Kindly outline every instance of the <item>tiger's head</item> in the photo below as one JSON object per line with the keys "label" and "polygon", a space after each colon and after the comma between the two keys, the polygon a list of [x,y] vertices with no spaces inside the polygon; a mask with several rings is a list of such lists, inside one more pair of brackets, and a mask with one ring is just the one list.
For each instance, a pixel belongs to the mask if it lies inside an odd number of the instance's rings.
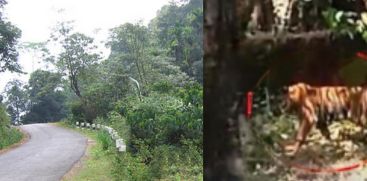
{"label": "tiger's head", "polygon": [[283,88],[284,92],[284,104],[283,102],[284,110],[285,112],[289,112],[294,110],[298,108],[301,104],[303,104],[304,99],[305,99],[310,91],[312,91],[312,87],[307,84],[301,82],[299,83],[288,86],[284,86]]}
{"label": "tiger's head", "polygon": [[[254,112],[261,113],[269,113],[269,114],[277,117],[278,116],[292,112],[297,110],[297,108],[304,102],[302,102],[310,88],[307,84],[302,83],[298,83],[290,86],[285,86],[280,89],[278,88],[269,88],[268,90],[259,88],[255,93],[254,102],[256,107]],[[267,92],[269,96],[267,99],[262,92]],[[268,103],[266,103],[268,99]],[[265,105],[269,104],[269,106]]]}

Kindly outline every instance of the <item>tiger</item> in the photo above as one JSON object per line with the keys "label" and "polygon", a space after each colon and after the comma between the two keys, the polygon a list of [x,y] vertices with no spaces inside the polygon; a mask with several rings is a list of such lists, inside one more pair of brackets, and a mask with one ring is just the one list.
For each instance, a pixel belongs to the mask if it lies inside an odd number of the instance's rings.
{"label": "tiger", "polygon": [[[257,105],[254,111],[263,114],[272,112],[271,115],[276,115],[275,112],[282,113],[296,113],[300,122],[296,137],[296,141],[293,145],[289,145],[284,148],[288,151],[291,151],[291,155],[295,154],[304,141],[314,124],[324,137],[330,139],[330,133],[327,126],[332,122],[342,119],[350,119],[360,125],[367,120],[367,87],[363,88],[360,86],[347,87],[349,86],[312,86],[302,82],[300,82],[292,85],[283,87],[283,91],[279,92],[269,91],[265,88],[257,90],[254,99],[254,105]],[[260,101],[268,99],[273,106],[261,112],[259,108],[266,106],[266,101]],[[265,96],[271,92],[275,95]],[[275,96],[277,95],[284,95],[282,96]]]}
{"label": "tiger", "polygon": [[327,125],[331,123],[332,121],[342,119],[353,119],[357,124],[361,125],[363,121],[362,117],[365,121],[367,116],[365,115],[367,108],[367,88],[363,95],[362,87],[358,86],[353,87],[341,86],[311,86],[303,82],[288,86],[287,99],[288,107],[293,107],[296,111],[300,121],[300,125],[297,131],[296,140],[294,144],[285,147],[287,151],[291,151],[290,154],[293,155],[297,153],[299,148],[305,140],[306,136],[314,125],[320,130],[323,136],[330,138],[330,134]]}
{"label": "tiger", "polygon": [[361,92],[361,93],[358,104],[360,106],[356,108],[356,110],[359,122],[359,125],[365,125],[367,122],[367,87],[364,86]]}

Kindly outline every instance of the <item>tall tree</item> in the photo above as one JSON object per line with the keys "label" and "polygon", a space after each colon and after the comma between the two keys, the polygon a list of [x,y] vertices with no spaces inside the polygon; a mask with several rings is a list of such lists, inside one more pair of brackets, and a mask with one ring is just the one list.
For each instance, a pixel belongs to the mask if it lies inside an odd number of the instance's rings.
{"label": "tall tree", "polygon": [[12,121],[20,121],[21,114],[26,110],[27,103],[28,101],[27,99],[27,95],[24,89],[24,85],[21,81],[17,80],[13,80],[13,81],[8,82],[5,88],[6,100],[6,104],[11,115],[12,119],[15,119]]}
{"label": "tall tree", "polygon": [[182,70],[195,79],[202,83],[202,68],[203,46],[202,41],[196,41],[203,39],[203,0],[186,0],[181,2],[173,1],[168,5],[164,6],[158,13],[157,17],[153,19],[149,26],[152,29],[153,33],[157,38],[157,43],[161,46],[168,50],[169,55],[175,57],[175,63],[180,66]]}
{"label": "tall tree", "polygon": [[64,103],[66,98],[62,91],[63,90],[62,83],[61,74],[42,70],[37,70],[32,73],[28,82],[28,93],[31,103],[26,114],[23,119],[25,123],[57,121],[65,117],[66,115],[66,109]]}
{"label": "tall tree", "polygon": [[19,64],[18,63],[18,53],[16,49],[16,46],[21,35],[21,30],[16,27],[9,22],[7,22],[3,16],[2,10],[3,6],[7,3],[5,0],[1,0],[0,3],[0,38],[1,36],[0,43],[0,72],[10,71],[13,72],[21,72],[21,68]]}
{"label": "tall tree", "polygon": [[110,40],[107,45],[111,46],[111,58],[116,57],[122,57],[125,61],[123,62],[126,67],[131,67],[129,72],[133,72],[135,70],[130,70],[134,67],[138,77],[139,82],[146,84],[147,82],[147,72],[145,63],[147,56],[147,50],[149,46],[149,32],[147,28],[140,23],[134,24],[126,23],[118,27],[112,29],[111,32]]}
{"label": "tall tree", "polygon": [[70,87],[76,95],[80,98],[82,98],[82,93],[81,93],[79,80],[80,78],[88,67],[96,63],[100,58],[99,54],[95,53],[96,47],[93,43],[93,38],[87,36],[81,33],[72,33],[72,26],[69,24],[64,22],[59,25],[57,32],[52,36],[53,40],[60,43],[62,47],[61,53],[55,58],[49,59],[56,65],[60,72],[63,72],[68,78],[70,83]]}

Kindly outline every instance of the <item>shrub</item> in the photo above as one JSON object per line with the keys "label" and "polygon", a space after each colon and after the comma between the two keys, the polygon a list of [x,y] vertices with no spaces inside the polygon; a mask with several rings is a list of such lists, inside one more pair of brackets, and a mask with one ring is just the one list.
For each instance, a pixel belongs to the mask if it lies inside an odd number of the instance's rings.
{"label": "shrub", "polygon": [[108,132],[103,130],[104,131],[99,131],[97,134],[97,139],[100,143],[102,145],[102,149],[105,150],[109,150],[107,149],[113,145],[113,141]]}
{"label": "shrub", "polygon": [[6,112],[5,106],[0,103],[0,127],[2,127],[6,126],[10,124],[10,119]]}
{"label": "shrub", "polygon": [[0,149],[1,149],[12,144],[19,142],[22,138],[22,133],[15,129],[10,127],[10,119],[5,110],[5,107],[2,105],[0,105]]}
{"label": "shrub", "polygon": [[21,132],[13,128],[3,127],[1,128],[0,129],[0,149],[1,149],[8,146],[18,142],[22,139],[23,136]]}
{"label": "shrub", "polygon": [[133,156],[130,152],[126,152],[121,154],[116,154],[114,161],[113,174],[115,180],[122,180],[137,181],[148,180],[152,180],[149,173],[148,167],[147,167],[139,156]]}
{"label": "shrub", "polygon": [[202,151],[192,144],[191,143],[181,147],[169,145],[161,145],[156,147],[152,152],[152,156],[151,161],[149,164],[150,171],[153,178],[171,180],[198,180],[202,179],[202,172],[203,174],[202,165]]}
{"label": "shrub", "polygon": [[116,153],[116,158],[114,164],[115,180],[202,180],[203,173],[202,166],[203,162],[202,151],[202,143],[203,145],[202,132],[203,125],[202,116],[203,111],[202,94],[202,86],[198,84],[193,84],[182,88],[178,87],[173,87],[169,84],[165,83],[156,83],[151,88],[151,92],[140,101],[136,96],[129,96],[115,103],[115,111],[108,113],[108,121],[128,143],[128,151],[123,153]]}
{"label": "shrub", "polygon": [[[145,140],[146,144],[153,146],[163,144],[180,144],[180,140],[183,138],[188,139],[202,139],[202,108],[195,103],[185,105],[183,100],[177,97],[173,96],[157,94],[152,94],[151,96],[145,97],[143,101],[134,100],[130,102],[125,102],[124,105],[120,105],[124,111],[126,121],[122,121],[120,124],[128,124],[130,129],[131,136],[136,138]],[[119,122],[115,123],[119,124]]]}
{"label": "shrub", "polygon": [[70,103],[70,107],[71,111],[72,114],[71,119],[73,122],[84,122],[85,118],[84,112],[83,105],[81,101],[74,101]]}
{"label": "shrub", "polygon": [[126,141],[124,142],[129,142],[130,138],[130,127],[127,122],[125,117],[122,116],[118,113],[113,111],[114,112],[110,112],[108,116],[108,119],[111,124],[122,138]]}

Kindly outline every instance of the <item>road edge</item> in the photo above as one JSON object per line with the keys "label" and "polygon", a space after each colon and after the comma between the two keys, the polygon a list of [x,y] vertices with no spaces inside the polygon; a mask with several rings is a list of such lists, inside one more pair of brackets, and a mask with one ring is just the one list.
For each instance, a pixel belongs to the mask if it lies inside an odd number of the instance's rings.
{"label": "road edge", "polygon": [[24,130],[20,127],[16,127],[14,128],[21,132],[23,136],[21,140],[18,142],[9,146],[6,148],[0,150],[0,155],[4,154],[19,147],[29,141],[31,137],[29,133]]}
{"label": "road edge", "polygon": [[95,145],[95,141],[87,137],[87,142],[84,154],[83,155],[77,162],[75,162],[71,168],[65,174],[60,180],[63,181],[67,181],[71,180],[74,176],[78,174],[83,167],[85,162],[87,161],[89,157],[91,152],[90,153],[91,148]]}
{"label": "road edge", "polygon": [[86,142],[86,146],[83,154],[78,161],[75,162],[72,166],[60,179],[60,181],[67,181],[71,180],[74,176],[78,174],[81,169],[83,168],[84,164],[88,159],[90,155],[91,148],[96,145],[96,141],[92,139],[86,135],[82,134],[78,132],[72,128],[56,123],[50,123],[53,125],[62,128],[67,129],[71,131],[77,132],[77,133],[82,135],[87,138]]}

